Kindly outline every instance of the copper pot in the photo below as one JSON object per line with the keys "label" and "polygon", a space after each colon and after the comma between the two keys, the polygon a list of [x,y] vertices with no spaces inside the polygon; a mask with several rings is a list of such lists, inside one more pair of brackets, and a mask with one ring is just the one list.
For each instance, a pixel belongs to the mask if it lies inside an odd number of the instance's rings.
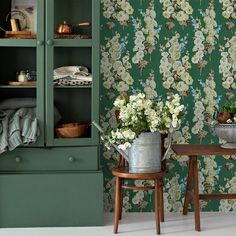
{"label": "copper pot", "polygon": [[62,25],[61,23],[58,27],[57,32],[59,34],[71,34],[73,30],[72,31],[72,27],[73,26],[69,25],[65,20]]}

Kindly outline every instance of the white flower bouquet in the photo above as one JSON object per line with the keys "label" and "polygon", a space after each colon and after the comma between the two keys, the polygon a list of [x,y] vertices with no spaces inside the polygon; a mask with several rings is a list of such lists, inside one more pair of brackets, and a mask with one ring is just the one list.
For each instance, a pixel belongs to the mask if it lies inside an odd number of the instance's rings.
{"label": "white flower bouquet", "polygon": [[145,94],[141,93],[137,93],[139,94],[129,96],[129,97],[120,96],[115,100],[114,105],[118,112],[117,113],[118,127],[111,131],[109,135],[103,135],[102,139],[107,147],[109,147],[114,144],[118,146],[119,149],[125,150],[131,147],[132,143],[141,133],[146,132],[154,132],[167,133],[171,132],[179,127],[183,113],[184,109],[184,105],[181,105],[180,101],[181,99],[179,95],[173,95],[167,96],[167,100],[154,101],[146,98]]}

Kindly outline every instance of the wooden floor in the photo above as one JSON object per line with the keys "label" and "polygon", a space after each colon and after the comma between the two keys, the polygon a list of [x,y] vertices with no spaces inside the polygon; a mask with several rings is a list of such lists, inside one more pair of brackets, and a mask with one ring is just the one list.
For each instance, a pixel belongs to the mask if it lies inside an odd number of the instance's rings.
{"label": "wooden floor", "polygon": [[[236,212],[224,214],[220,213],[201,213],[202,227],[202,232],[194,232],[194,217],[192,213],[187,216],[183,216],[180,214],[166,214],[166,223],[162,223],[162,235],[169,236],[230,236],[236,235]],[[108,236],[113,235],[113,214],[105,214],[105,227],[73,228],[45,228],[37,229],[39,228],[31,229],[0,229],[0,235],[3,236]],[[154,213],[130,213],[128,214],[124,214],[124,217],[120,224],[120,236],[155,236],[155,226]]]}

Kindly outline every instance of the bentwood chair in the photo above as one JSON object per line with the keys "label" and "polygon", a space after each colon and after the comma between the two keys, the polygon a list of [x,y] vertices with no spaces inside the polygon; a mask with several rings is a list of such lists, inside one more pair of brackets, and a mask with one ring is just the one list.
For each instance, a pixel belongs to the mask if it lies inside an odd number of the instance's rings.
{"label": "bentwood chair", "polygon": [[[139,173],[141,174],[133,173],[129,173],[129,169],[127,164],[124,158],[120,155],[120,160],[117,168],[113,169],[112,173],[116,178],[115,204],[114,225],[114,234],[118,234],[118,226],[119,222],[122,218],[123,189],[132,190],[154,190],[155,198],[155,212],[156,226],[156,230],[157,234],[161,234],[160,227],[160,222],[164,222],[164,207],[163,190],[165,170],[165,163],[163,160],[162,166],[162,170],[157,173]],[[154,180],[154,186],[145,187],[141,187],[124,185],[124,180]],[[161,148],[162,158],[164,155],[165,150],[164,147],[164,142],[165,136],[162,136]]]}

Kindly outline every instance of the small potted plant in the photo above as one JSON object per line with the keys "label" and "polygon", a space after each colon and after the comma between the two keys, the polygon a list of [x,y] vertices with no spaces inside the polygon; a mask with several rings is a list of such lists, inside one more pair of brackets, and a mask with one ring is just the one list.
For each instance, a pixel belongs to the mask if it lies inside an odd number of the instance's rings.
{"label": "small potted plant", "polygon": [[120,96],[115,100],[114,105],[117,111],[116,113],[118,122],[118,127],[114,129],[108,134],[103,134],[102,139],[107,147],[113,146],[129,161],[129,171],[132,173],[151,173],[160,171],[161,167],[161,134],[166,134],[171,132],[179,127],[183,113],[184,107],[180,102],[182,98],[178,95],[170,95],[165,99],[154,101],[146,98],[145,94],[139,93],[128,97]]}
{"label": "small potted plant", "polygon": [[222,108],[216,115],[216,121],[214,125],[213,126],[214,131],[217,136],[223,140],[227,141],[226,142],[226,143],[220,146],[223,148],[236,149],[236,102],[227,102]]}

